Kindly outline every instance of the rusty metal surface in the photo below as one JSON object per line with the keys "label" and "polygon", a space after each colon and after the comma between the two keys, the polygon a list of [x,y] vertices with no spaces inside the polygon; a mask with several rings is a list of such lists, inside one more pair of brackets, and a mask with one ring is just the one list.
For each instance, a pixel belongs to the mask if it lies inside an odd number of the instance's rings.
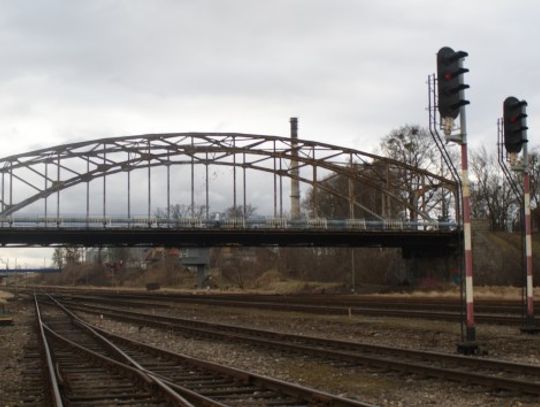
{"label": "rusty metal surface", "polygon": [[412,232],[393,231],[388,232],[316,230],[312,231],[278,230],[267,230],[263,233],[259,230],[190,230],[114,229],[93,230],[81,229],[70,230],[58,229],[21,228],[2,230],[0,234],[0,245],[38,245],[42,246],[53,245],[83,245],[87,246],[102,245],[137,246],[205,247],[234,245],[247,246],[257,246],[274,245],[296,247],[400,247],[410,251],[416,252],[418,256],[443,256],[453,253],[456,249],[459,232]]}
{"label": "rusty metal surface", "polygon": [[69,308],[94,313],[135,324],[162,328],[168,331],[175,330],[191,336],[238,342],[307,355],[314,358],[331,359],[342,359],[372,366],[470,384],[476,384],[498,389],[512,390],[530,394],[540,395],[540,366],[510,362],[498,359],[474,358],[439,352],[417,350],[322,338],[303,335],[296,335],[232,325],[228,325],[211,322],[171,317],[103,306],[90,306],[79,303],[70,303]]}
{"label": "rusty metal surface", "polygon": [[[405,188],[405,179],[411,175],[420,176],[423,184],[418,186],[422,190],[435,190],[439,187],[451,192],[455,191],[456,183],[431,172],[402,163],[398,161],[353,149],[305,140],[271,136],[234,133],[172,133],[168,134],[153,134],[96,140],[56,146],[0,159],[1,189],[0,204],[0,217],[9,216],[39,200],[45,200],[44,211],[51,211],[46,202],[48,197],[54,197],[56,213],[60,212],[60,192],[79,184],[126,172],[129,184],[129,175],[133,170],[182,165],[189,167],[201,165],[206,166],[236,167],[278,175],[280,180],[285,177],[313,186],[318,193],[322,191],[349,202],[357,217],[384,218],[384,210],[377,205],[369,207],[357,196],[342,192],[329,181],[338,176],[342,176],[360,184],[374,193],[381,194],[395,211],[412,210],[424,219],[434,218],[433,213],[426,208],[411,204]],[[274,195],[277,194],[277,181],[274,179]],[[103,196],[103,209],[107,205],[105,192]],[[278,198],[274,196],[275,212]],[[107,191],[105,181],[102,190]],[[279,200],[283,200],[282,191]],[[87,198],[86,211],[89,206]]]}
{"label": "rusty metal surface", "polygon": [[62,336],[65,343],[82,344],[98,357],[115,359],[117,363],[129,365],[131,370],[166,385],[171,391],[188,400],[189,406],[194,405],[224,407],[228,406],[273,405],[301,407],[316,406],[323,402],[325,406],[344,407],[374,407],[370,404],[336,396],[314,389],[259,375],[175,353],[116,335],[86,323],[52,298],[47,298],[63,310],[63,316],[57,312],[48,317],[48,325],[57,332],[54,336]]}

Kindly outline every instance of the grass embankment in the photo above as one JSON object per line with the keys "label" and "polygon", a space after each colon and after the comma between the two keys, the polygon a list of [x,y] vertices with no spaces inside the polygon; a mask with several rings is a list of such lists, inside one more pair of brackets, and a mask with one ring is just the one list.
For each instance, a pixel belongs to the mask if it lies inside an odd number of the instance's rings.
{"label": "grass embankment", "polygon": [[[517,300],[521,299],[522,287],[504,286],[474,286],[474,296],[476,299],[495,300]],[[412,298],[419,298],[423,297],[427,298],[450,299],[456,299],[460,297],[459,287],[449,287],[444,289],[434,290],[416,290],[409,292],[401,292],[389,293],[373,294],[373,296],[403,298],[403,299]],[[535,300],[540,300],[540,296],[536,288]]]}
{"label": "grass embankment", "polygon": [[14,295],[8,292],[0,290],[0,303],[4,303],[8,301],[6,300],[13,297],[13,296]]}

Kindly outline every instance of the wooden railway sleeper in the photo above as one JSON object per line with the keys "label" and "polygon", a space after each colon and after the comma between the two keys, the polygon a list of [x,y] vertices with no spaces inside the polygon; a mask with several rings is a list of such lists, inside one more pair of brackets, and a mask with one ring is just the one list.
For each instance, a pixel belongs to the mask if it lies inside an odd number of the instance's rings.
{"label": "wooden railway sleeper", "polygon": [[[281,393],[287,398],[291,397],[296,398],[301,394],[304,400],[309,401],[309,405],[320,406],[324,405],[341,406],[369,406],[368,404],[345,399],[321,392],[273,379],[267,378],[242,371],[221,366],[176,354],[162,350],[154,347],[154,353],[158,351],[163,355],[169,355],[173,359],[177,358],[188,359],[191,363],[196,362],[198,365],[215,372],[217,370],[226,375],[235,379],[229,383],[246,383],[255,385],[262,389],[270,389],[277,393],[273,397]],[[180,393],[186,395],[186,398],[195,397],[201,401],[207,401],[201,405],[215,406],[226,406],[214,400],[208,399],[192,390],[174,383],[164,376],[159,375],[160,380],[169,385]],[[110,336],[110,334],[101,329],[82,321],[82,325],[86,325],[104,336]],[[149,347],[145,345],[123,338],[127,341],[135,345],[148,351]],[[75,314],[70,313],[71,318],[81,320]],[[260,397],[267,398],[268,396],[261,393]],[[153,374],[150,370],[145,370],[147,374]],[[294,401],[293,405],[298,405]],[[251,394],[251,398],[255,397]]]}
{"label": "wooden railway sleeper", "polygon": [[[312,343],[332,344],[340,349],[344,349],[349,346],[351,350],[366,352],[376,352],[393,353],[397,356],[402,357],[404,353],[413,357],[434,358],[440,361],[447,361],[461,366],[466,365],[474,369],[483,368],[490,368],[498,371],[503,370],[514,373],[521,374],[527,373],[533,375],[540,376],[540,369],[538,365],[530,365],[499,361],[494,359],[480,358],[474,358],[458,355],[452,355],[440,352],[426,351],[418,351],[407,349],[395,348],[378,345],[350,342],[340,340],[324,339],[315,337],[295,335],[222,324],[215,324],[202,321],[194,321],[157,315],[151,315],[122,310],[124,314],[131,315],[142,320],[147,317],[152,318],[152,324],[155,326],[163,326],[158,320],[161,320],[169,325],[172,329],[176,328],[188,331],[188,327],[180,326],[177,324],[186,324],[190,326],[201,327],[220,327],[220,334],[214,334],[214,337],[224,337],[226,331],[230,331],[243,334],[247,332],[249,336],[271,336],[280,340],[289,342],[302,341],[308,341]],[[121,312],[121,310],[110,309],[109,315]],[[117,315],[118,318],[127,319],[122,315]],[[88,306],[97,309],[103,309],[102,307]],[[211,338],[212,331],[206,330]],[[74,307],[81,309],[80,304]],[[235,337],[230,335],[229,340]],[[151,322],[145,321],[146,324]]]}
{"label": "wooden railway sleeper", "polygon": [[41,319],[41,315],[39,313],[39,307],[36,299],[35,298],[36,308],[39,318],[39,322],[43,332],[46,332],[51,335],[57,340],[69,346],[73,347],[89,356],[99,364],[102,364],[113,370],[122,371],[124,374],[128,372],[151,387],[157,388],[165,397],[167,399],[175,405],[186,407],[195,407],[178,394],[167,385],[156,378],[149,376],[140,370],[121,363],[83,347],[72,341],[60,335],[47,326]]}

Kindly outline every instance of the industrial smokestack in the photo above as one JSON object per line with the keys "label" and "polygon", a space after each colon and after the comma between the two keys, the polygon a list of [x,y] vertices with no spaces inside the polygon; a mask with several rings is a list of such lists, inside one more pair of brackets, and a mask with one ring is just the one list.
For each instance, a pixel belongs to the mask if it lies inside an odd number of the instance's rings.
{"label": "industrial smokestack", "polygon": [[299,179],[298,156],[298,119],[295,117],[290,118],[290,123],[291,145],[292,149],[291,153],[292,157],[291,162],[291,193],[290,197],[291,201],[291,219],[296,219],[300,218],[300,196]]}

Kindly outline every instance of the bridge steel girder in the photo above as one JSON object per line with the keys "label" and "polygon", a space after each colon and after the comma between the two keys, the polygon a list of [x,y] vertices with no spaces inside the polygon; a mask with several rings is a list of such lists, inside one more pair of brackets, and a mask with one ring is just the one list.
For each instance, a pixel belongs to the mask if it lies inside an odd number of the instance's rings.
{"label": "bridge steel girder", "polygon": [[[424,191],[440,188],[455,192],[457,187],[455,182],[423,169],[417,168],[392,159],[361,151],[307,140],[297,139],[293,145],[290,138],[273,136],[235,133],[166,133],[110,138],[67,144],[6,157],[0,159],[1,188],[0,203],[0,217],[7,217],[40,200],[79,184],[120,173],[145,168],[179,165],[220,165],[273,173],[284,177],[297,179],[318,189],[348,201],[350,205],[359,208],[372,218],[383,219],[385,213],[378,213],[366,207],[353,195],[345,195],[326,181],[336,176],[342,176],[380,192],[394,203],[396,207],[413,211],[424,219],[431,219],[430,212],[422,209],[412,203],[404,194],[402,179],[412,174],[422,177],[424,184],[418,187]],[[301,174],[303,168],[310,168],[315,175],[311,178]],[[19,196],[18,188],[31,189],[15,201],[14,194]],[[276,159],[282,164],[280,169],[275,168]],[[248,157],[248,161],[237,160],[236,157]],[[389,182],[388,173],[397,175]],[[296,164],[295,169],[290,165],[293,160]]]}
{"label": "bridge steel girder", "polygon": [[21,228],[3,230],[0,234],[0,246],[15,247],[40,246],[47,247],[51,246],[70,247],[77,246],[92,247],[105,246],[128,247],[211,247],[221,246],[245,247],[269,246],[292,247],[354,247],[401,248],[404,256],[427,257],[441,257],[455,254],[459,244],[460,231],[435,232],[425,231],[351,231],[266,229],[262,232],[256,229],[251,230],[217,229],[200,229],[178,230],[133,228],[117,229],[56,229]]}

